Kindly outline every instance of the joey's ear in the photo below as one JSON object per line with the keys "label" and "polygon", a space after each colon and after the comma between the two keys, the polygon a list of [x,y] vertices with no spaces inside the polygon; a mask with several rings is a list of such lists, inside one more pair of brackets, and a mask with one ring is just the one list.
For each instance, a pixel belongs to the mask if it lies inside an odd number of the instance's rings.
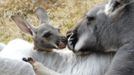
{"label": "joey's ear", "polygon": [[36,7],[35,13],[39,19],[40,21],[40,23],[48,23],[48,17],[47,13],[43,8],[39,7],[37,9]]}
{"label": "joey's ear", "polygon": [[32,26],[25,20],[21,17],[17,15],[13,16],[11,16],[12,19],[22,31],[29,34],[33,36],[34,34],[35,36],[35,28],[32,27],[34,26]]}

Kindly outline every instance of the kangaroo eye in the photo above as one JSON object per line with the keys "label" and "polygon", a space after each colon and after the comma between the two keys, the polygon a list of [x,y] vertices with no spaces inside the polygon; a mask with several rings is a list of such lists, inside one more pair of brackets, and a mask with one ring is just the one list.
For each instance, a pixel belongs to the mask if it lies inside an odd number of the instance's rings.
{"label": "kangaroo eye", "polygon": [[122,4],[120,2],[116,1],[113,6],[114,8],[120,6]]}
{"label": "kangaroo eye", "polygon": [[43,37],[46,38],[50,37],[51,36],[51,32],[46,32],[48,33],[44,33]]}
{"label": "kangaroo eye", "polygon": [[90,25],[95,19],[95,17],[91,16],[89,17],[88,15],[87,20],[87,25]]}
{"label": "kangaroo eye", "polygon": [[58,29],[58,32],[62,32],[61,31],[58,27],[57,31]]}
{"label": "kangaroo eye", "polygon": [[88,15],[87,19],[88,21],[92,21],[95,20],[95,17],[91,16],[89,17]]}

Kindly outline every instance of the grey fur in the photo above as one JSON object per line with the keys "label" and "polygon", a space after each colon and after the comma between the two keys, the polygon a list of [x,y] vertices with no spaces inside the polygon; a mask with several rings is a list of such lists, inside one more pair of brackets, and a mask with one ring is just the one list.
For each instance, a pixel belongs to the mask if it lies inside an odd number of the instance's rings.
{"label": "grey fur", "polygon": [[[31,44],[23,40],[17,39],[12,41],[0,52],[1,62],[4,63],[2,62],[6,60],[9,62],[6,62],[2,65],[0,66],[2,67],[6,66],[9,69],[1,68],[0,69],[0,73],[4,75],[10,75],[13,73],[14,73],[13,75],[17,75],[18,73],[22,73],[19,75],[24,75],[22,74],[29,75],[34,75],[33,69],[31,67],[28,63],[24,63],[22,60],[23,57],[31,57],[40,62],[46,67],[50,69],[49,71],[52,70],[62,75],[104,75],[108,68],[114,55],[114,53],[105,53],[93,52],[89,54],[86,52],[81,53],[84,55],[78,55],[67,49],[64,49],[64,51],[52,50],[52,52],[40,52],[36,50],[33,50],[33,44]],[[98,7],[93,8],[93,10],[88,13],[97,13],[96,9],[100,10],[102,8],[101,5],[98,9]],[[28,73],[22,70],[26,70],[21,68],[21,67],[26,68],[29,67],[27,71],[30,73]],[[37,49],[38,49],[38,45],[37,47],[36,45],[40,43],[38,43],[34,41],[34,45],[35,45]],[[21,24],[24,23],[25,25],[23,26],[27,25],[24,21],[24,20],[21,19],[22,23]],[[48,29],[50,29],[53,31],[49,24]],[[10,65],[10,62],[14,62],[17,64],[11,63]],[[13,68],[11,68],[8,66],[12,66],[13,64]],[[38,36],[41,36],[41,34],[38,34]],[[16,20],[18,23],[19,25],[20,23]],[[36,38],[34,37],[34,40],[38,38]],[[28,65],[25,67],[24,66],[24,65]],[[95,9],[95,12],[91,12],[94,11]],[[86,53],[87,54],[84,54],[82,53]],[[43,45],[44,47],[46,46],[44,45]],[[13,69],[14,67],[15,69],[15,70]],[[33,31],[35,32],[34,29]],[[46,51],[45,48],[44,50]],[[5,72],[2,71],[4,70]],[[33,27],[29,27],[31,28]],[[31,29],[30,30],[31,33]],[[54,73],[53,75],[55,75]],[[6,72],[8,73],[5,73]]]}
{"label": "grey fur", "polygon": [[34,47],[36,50],[45,51],[43,50],[47,51],[51,51],[53,48],[60,49],[65,48],[66,43],[66,39],[65,36],[61,35],[58,29],[53,27],[49,22],[48,20],[49,20],[47,13],[43,8],[39,7],[35,10],[35,13],[41,22],[39,26],[39,27],[36,28],[34,27],[21,17],[17,15],[11,17],[13,20],[22,31],[27,33],[33,36],[34,43]]}
{"label": "grey fur", "polygon": [[[75,28],[68,33],[69,34],[68,47],[77,53],[78,52],[84,52],[82,51],[88,52],[105,53],[116,52],[109,69],[106,73],[105,75],[134,75],[134,34],[134,1],[132,0],[111,0],[104,8],[104,6],[98,10],[97,8],[92,11],[83,17],[82,19]],[[79,41],[84,38],[81,38],[84,34],[85,35],[88,37],[83,39],[85,40],[83,41],[81,41],[83,45],[79,48],[78,49]],[[107,12],[106,13],[107,8],[106,10],[107,5],[109,8]]]}
{"label": "grey fur", "polygon": [[[47,68],[48,68],[56,72],[61,74],[62,75],[104,75],[104,74],[107,70],[112,59],[113,54],[112,53],[108,54],[100,54],[94,53],[84,56],[86,55],[80,56],[82,55],[77,55],[71,51],[67,49],[64,49],[64,51],[59,51],[55,50],[52,52],[40,52],[35,50],[31,50],[33,49],[33,45],[25,41],[20,39],[16,39],[16,40],[11,41],[6,47],[0,54],[0,61],[1,65],[0,66],[3,68],[0,68],[0,74],[5,75],[25,75],[34,75],[33,68],[27,63],[23,61],[22,60],[23,57],[31,57],[40,62]],[[14,48],[17,47],[16,49]],[[18,53],[19,55],[16,54]],[[53,75],[55,75],[54,73]]]}

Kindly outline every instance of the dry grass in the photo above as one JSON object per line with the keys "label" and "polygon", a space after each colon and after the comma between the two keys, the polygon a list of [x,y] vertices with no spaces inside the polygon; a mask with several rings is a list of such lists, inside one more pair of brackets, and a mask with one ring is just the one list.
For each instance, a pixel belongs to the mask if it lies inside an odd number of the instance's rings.
{"label": "dry grass", "polygon": [[64,33],[74,25],[79,19],[82,15],[92,7],[98,3],[101,3],[107,0],[32,0],[0,0],[0,42],[4,42],[6,43],[10,40],[17,38],[23,38],[30,41],[31,39],[31,37],[21,32],[20,29],[18,29],[14,22],[10,19],[11,15],[13,15],[18,14],[22,16],[32,23],[32,24],[37,25],[38,25],[38,21],[37,17],[33,14],[34,9],[39,6],[43,6],[48,12],[49,16],[51,20],[51,23],[55,26],[60,26],[62,30],[63,34]]}

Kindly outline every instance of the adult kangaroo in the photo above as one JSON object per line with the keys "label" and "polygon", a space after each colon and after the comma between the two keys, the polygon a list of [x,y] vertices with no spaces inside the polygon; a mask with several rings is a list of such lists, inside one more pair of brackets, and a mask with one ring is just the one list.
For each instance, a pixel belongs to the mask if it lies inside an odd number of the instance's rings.
{"label": "adult kangaroo", "polygon": [[92,53],[93,52],[98,53],[96,52],[105,53],[116,52],[112,61],[109,68],[106,68],[109,70],[103,75],[134,75],[134,1],[132,0],[111,0],[103,9],[98,12],[95,12],[98,14],[91,13],[90,11],[90,15],[88,14],[85,16],[83,18],[74,29],[70,30],[68,33],[68,47],[72,50],[77,53],[86,52]]}

